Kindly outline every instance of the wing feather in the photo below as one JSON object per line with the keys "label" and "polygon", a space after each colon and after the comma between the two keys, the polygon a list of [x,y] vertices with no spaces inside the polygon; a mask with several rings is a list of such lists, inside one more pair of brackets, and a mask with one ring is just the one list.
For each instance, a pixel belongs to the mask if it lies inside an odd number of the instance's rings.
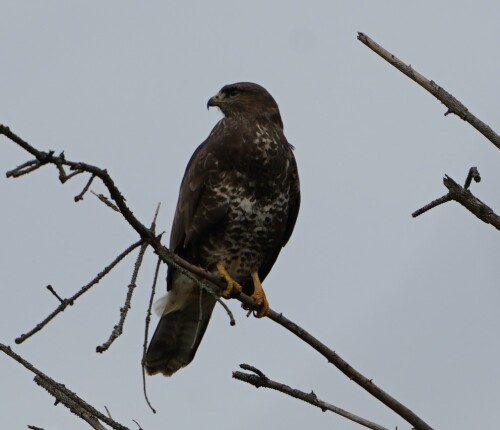
{"label": "wing feather", "polygon": [[293,147],[290,145],[289,157],[290,181],[290,190],[286,226],[283,236],[279,244],[275,248],[272,253],[269,253],[264,260],[259,270],[259,277],[262,282],[266,278],[276,261],[282,248],[285,246],[290,238],[295,226],[299,211],[301,198],[300,193],[300,183],[296,161],[292,151]]}

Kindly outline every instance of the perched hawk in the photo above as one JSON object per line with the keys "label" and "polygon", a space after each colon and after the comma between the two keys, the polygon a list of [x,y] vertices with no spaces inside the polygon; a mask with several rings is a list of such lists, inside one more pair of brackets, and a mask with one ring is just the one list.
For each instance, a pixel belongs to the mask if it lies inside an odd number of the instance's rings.
{"label": "perched hawk", "polygon": [[[261,284],[272,268],[282,248],[289,239],[296,221],[300,203],[299,178],[292,148],[284,136],[283,125],[277,103],[265,89],[257,84],[244,82],[224,86],[219,93],[209,99],[207,107],[218,106],[225,116],[216,125],[206,140],[196,149],[187,166],[181,186],[171,233],[170,249],[188,261],[223,276],[228,284],[222,295],[227,298],[243,292],[252,296],[259,306],[256,316],[261,317],[267,314],[269,306]],[[161,303],[163,307],[162,315],[147,351],[145,366],[149,374],[161,373],[169,376],[192,361],[207,327],[216,301],[213,296],[201,290],[195,282],[177,269],[170,267],[167,278],[167,294]]]}

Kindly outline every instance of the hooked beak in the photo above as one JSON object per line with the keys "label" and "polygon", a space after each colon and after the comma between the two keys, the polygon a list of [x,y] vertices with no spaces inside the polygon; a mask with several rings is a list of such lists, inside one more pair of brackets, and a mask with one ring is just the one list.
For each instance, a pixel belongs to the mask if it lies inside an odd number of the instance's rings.
{"label": "hooked beak", "polygon": [[208,100],[207,105],[207,109],[209,109],[211,107],[220,107],[221,103],[223,103],[224,96],[219,92]]}

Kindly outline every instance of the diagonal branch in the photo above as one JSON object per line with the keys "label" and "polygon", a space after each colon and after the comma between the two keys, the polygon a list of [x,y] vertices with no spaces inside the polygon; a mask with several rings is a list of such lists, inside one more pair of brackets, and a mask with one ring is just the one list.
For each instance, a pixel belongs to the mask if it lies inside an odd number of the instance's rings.
{"label": "diagonal branch", "polygon": [[87,422],[90,426],[96,430],[107,430],[96,417],[93,413],[89,413],[88,408],[82,406],[72,398],[66,395],[66,393],[60,390],[60,388],[49,381],[37,375],[34,379],[35,383],[45,389],[50,394],[58,400],[56,401],[63,403],[72,412],[83,420]]}
{"label": "diagonal branch", "polygon": [[400,71],[425,89],[444,104],[448,109],[445,115],[452,113],[455,114],[471,125],[497,147],[500,149],[500,136],[486,124],[470,112],[465,105],[433,81],[428,79],[410,66],[405,63],[378,44],[364,33],[358,31],[358,39],[363,43],[388,62]]}
{"label": "diagonal branch", "polygon": [[[44,388],[60,402],[66,406],[73,413],[86,421],[95,428],[101,429],[104,427],[97,421],[102,421],[111,427],[116,430],[128,430],[128,428],[111,419],[100,412],[82,399],[76,394],[65,387],[64,385],[57,382],[39,370],[30,363],[17,354],[8,346],[0,343],[0,350],[32,372],[36,375],[35,382]],[[97,424],[101,425],[98,428]]]}
{"label": "diagonal branch", "polygon": [[301,327],[281,314],[270,309],[268,317],[272,320],[280,325],[294,334],[326,358],[327,360],[348,377],[408,422],[413,425],[416,430],[432,430],[432,427],[425,422],[412,411],[378,386],[354,368],[336,353]]}
{"label": "diagonal branch", "polygon": [[237,371],[233,372],[232,376],[236,379],[253,385],[257,388],[264,387],[273,389],[303,401],[319,408],[324,412],[328,410],[359,424],[373,430],[388,430],[387,428],[368,420],[347,411],[334,405],[319,399],[313,391],[309,393],[304,392],[279,382],[270,379],[260,371],[252,366],[241,364],[240,368],[254,372],[254,374],[250,374]]}

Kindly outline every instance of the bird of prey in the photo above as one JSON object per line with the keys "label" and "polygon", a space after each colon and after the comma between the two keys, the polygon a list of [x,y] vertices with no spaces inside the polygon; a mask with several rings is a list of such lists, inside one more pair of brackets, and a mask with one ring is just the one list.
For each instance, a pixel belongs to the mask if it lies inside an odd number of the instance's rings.
{"label": "bird of prey", "polygon": [[[273,266],[282,248],[288,241],[296,222],[300,203],[300,193],[298,173],[292,145],[285,138],[282,121],[277,103],[265,88],[254,83],[242,82],[224,86],[217,94],[209,99],[207,107],[218,107],[225,116],[215,126],[205,141],[196,149],[187,166],[181,185],[170,240],[170,249],[189,262],[221,275],[227,284],[221,295],[227,299],[243,292],[253,297],[258,307],[255,316],[262,317],[268,313],[269,305],[261,285]],[[162,315],[148,348],[145,360],[146,371],[151,375],[159,373],[169,376],[192,361],[209,322],[216,300],[213,296],[201,289],[195,281],[174,267],[169,267],[167,278],[167,295],[160,301]]]}

